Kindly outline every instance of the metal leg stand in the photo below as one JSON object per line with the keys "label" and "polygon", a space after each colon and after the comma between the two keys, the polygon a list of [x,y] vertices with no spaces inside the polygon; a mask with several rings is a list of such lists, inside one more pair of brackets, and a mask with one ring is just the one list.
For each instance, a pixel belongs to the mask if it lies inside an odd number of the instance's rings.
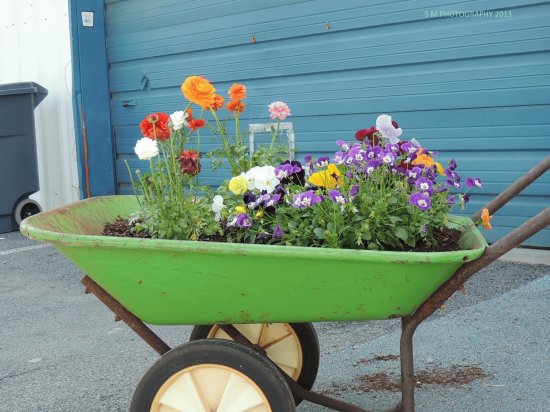
{"label": "metal leg stand", "polygon": [[414,358],[413,353],[413,340],[414,330],[410,330],[406,328],[408,317],[401,318],[402,330],[400,341],[400,353],[401,375],[401,387],[402,397],[399,410],[403,412],[414,412],[415,406],[414,398],[415,394]]}
{"label": "metal leg stand", "polygon": [[137,334],[158,353],[162,355],[171,349],[164,341],[149,328],[138,318],[127,310],[107,292],[99,285],[86,275],[81,281],[85,287],[85,293],[92,293],[104,304],[116,314],[115,321],[122,320]]}

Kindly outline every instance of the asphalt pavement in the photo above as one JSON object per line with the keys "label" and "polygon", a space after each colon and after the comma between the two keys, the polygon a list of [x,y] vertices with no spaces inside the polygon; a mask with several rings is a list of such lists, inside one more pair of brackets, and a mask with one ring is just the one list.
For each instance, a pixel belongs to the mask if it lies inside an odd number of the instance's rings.
{"label": "asphalt pavement", "polygon": [[[157,359],[157,354],[121,322],[115,323],[113,314],[94,297],[83,293],[80,271],[52,247],[26,239],[17,233],[0,234],[0,411],[94,411],[127,411],[134,389],[145,372]],[[550,396],[547,389],[550,378],[550,325],[550,266],[499,261],[486,268],[469,281],[464,292],[457,293],[442,310],[419,327],[415,339],[415,367],[419,369],[435,365],[442,367],[476,365],[489,376],[466,385],[452,386],[424,385],[417,390],[417,411],[550,411]],[[382,372],[394,377],[399,374],[398,360],[360,362],[381,355],[397,355],[399,321],[316,323],[321,347],[321,366],[315,388],[322,391],[335,392],[342,398],[366,408],[385,409],[398,399],[398,393],[385,391],[362,393],[357,384],[362,375]],[[153,327],[173,347],[187,341],[192,327]],[[303,403],[297,411],[326,411],[321,407]]]}

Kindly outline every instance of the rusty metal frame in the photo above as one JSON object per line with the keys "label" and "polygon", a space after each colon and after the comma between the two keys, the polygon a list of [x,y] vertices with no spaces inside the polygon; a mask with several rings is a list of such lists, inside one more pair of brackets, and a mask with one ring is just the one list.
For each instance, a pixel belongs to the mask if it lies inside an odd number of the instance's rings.
{"label": "rusty metal frame", "polygon": [[[473,275],[550,224],[550,206],[538,214],[487,248],[479,259],[466,263],[458,269],[452,277],[429,297],[412,315],[401,318],[402,328],[400,343],[401,383],[402,400],[392,409],[386,412],[415,412],[415,391],[413,344],[413,336],[418,326],[444,304]],[[127,310],[107,292],[86,275],[82,280],[86,293],[92,293],[116,314],[115,321],[122,320],[161,356],[170,350],[169,346],[139,319]],[[493,214],[522,191],[550,168],[550,156],[548,156],[517,180],[507,189],[484,206]],[[369,412],[369,411],[325,395],[308,390],[302,387],[279,368],[294,395],[305,400],[342,412]],[[220,325],[221,329],[237,342],[252,348],[265,356],[265,352],[251,342],[232,325]],[[479,220],[482,208],[471,217],[474,222]]]}

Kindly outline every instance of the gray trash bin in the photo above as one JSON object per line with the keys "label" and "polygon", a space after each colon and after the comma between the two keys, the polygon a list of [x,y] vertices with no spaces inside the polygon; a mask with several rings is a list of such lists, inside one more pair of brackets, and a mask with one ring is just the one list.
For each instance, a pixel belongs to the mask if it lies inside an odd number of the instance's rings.
{"label": "gray trash bin", "polygon": [[17,230],[20,222],[24,218],[41,211],[40,205],[27,197],[39,190],[39,185],[35,133],[34,109],[46,96],[48,92],[45,88],[33,82],[25,82],[0,85],[0,233]]}

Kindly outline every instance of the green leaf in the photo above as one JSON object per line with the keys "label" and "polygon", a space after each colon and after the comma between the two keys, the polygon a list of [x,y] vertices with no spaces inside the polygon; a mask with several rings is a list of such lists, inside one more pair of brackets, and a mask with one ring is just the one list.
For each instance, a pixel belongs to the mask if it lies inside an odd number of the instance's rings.
{"label": "green leaf", "polygon": [[314,229],[314,231],[315,235],[320,239],[324,239],[325,237],[325,232],[323,228],[318,227]]}
{"label": "green leaf", "polygon": [[369,230],[365,230],[363,233],[363,238],[368,241],[370,241],[372,239],[372,235],[370,231]]}
{"label": "green leaf", "polygon": [[379,246],[376,243],[372,242],[368,244],[367,249],[370,250],[379,250]]}
{"label": "green leaf", "polygon": [[395,235],[396,236],[402,240],[406,242],[408,238],[408,234],[406,229],[403,227],[396,227],[394,231]]}
{"label": "green leaf", "polygon": [[396,223],[400,221],[402,221],[404,220],[399,217],[395,216],[389,216],[389,220],[393,223]]}

